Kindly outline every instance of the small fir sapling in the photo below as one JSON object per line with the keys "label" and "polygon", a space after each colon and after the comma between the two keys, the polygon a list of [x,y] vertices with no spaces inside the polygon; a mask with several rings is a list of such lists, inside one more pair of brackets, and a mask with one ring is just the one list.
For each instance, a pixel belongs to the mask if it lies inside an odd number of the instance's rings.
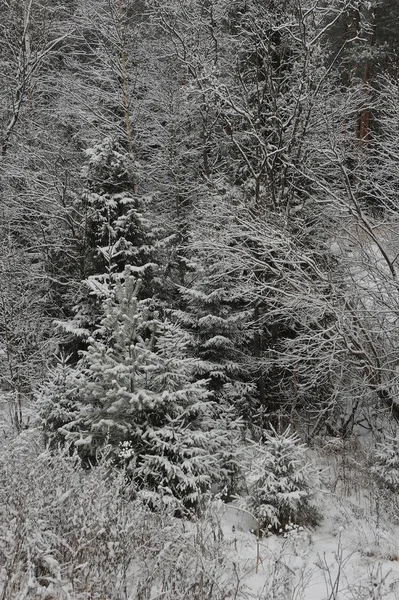
{"label": "small fir sapling", "polygon": [[287,428],[283,433],[279,434],[274,429],[264,434],[264,443],[254,446],[256,454],[251,472],[248,481],[249,495],[247,499],[247,507],[260,523],[261,529],[271,529],[275,531],[283,531],[286,525],[293,523],[299,525],[316,525],[320,517],[317,509],[312,503],[312,497],[315,493],[316,479],[316,472],[312,465],[306,462],[306,446],[301,444],[298,436]]}
{"label": "small fir sapling", "polygon": [[43,431],[44,442],[51,448],[55,448],[64,442],[64,436],[60,433],[60,429],[65,425],[72,422],[76,418],[77,412],[77,396],[74,392],[76,385],[74,377],[75,371],[69,364],[69,357],[61,354],[56,365],[50,372],[47,381],[36,391],[36,414]]}

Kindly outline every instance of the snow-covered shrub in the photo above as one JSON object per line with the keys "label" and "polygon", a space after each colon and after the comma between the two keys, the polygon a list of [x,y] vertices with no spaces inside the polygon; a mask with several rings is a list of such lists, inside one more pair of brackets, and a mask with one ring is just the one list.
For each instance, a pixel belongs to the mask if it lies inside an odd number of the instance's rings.
{"label": "snow-covered shrub", "polygon": [[247,591],[245,577],[247,573],[247,563],[244,569],[237,565],[232,554],[235,543],[224,538],[218,515],[210,511],[203,518],[188,523],[181,519],[177,519],[161,513],[151,515],[153,531],[153,539],[139,554],[139,570],[134,581],[134,593],[130,597],[136,600],[147,600],[151,598],[165,598],[169,600],[225,600],[248,597],[241,592]]}
{"label": "snow-covered shrub", "polygon": [[123,472],[112,473],[108,462],[104,461],[89,472],[83,470],[76,456],[71,456],[66,452],[51,453],[43,447],[38,433],[29,431],[3,445],[0,454],[0,587],[2,600],[18,600],[24,598],[49,598],[81,600],[85,598],[119,600],[127,583],[127,573],[133,557],[139,531],[137,524],[139,516],[137,506],[127,504],[125,497],[126,488]]}
{"label": "snow-covered shrub", "polygon": [[264,433],[264,442],[255,446],[255,456],[248,482],[249,495],[247,499],[247,505],[249,509],[259,522],[262,529],[267,528],[277,530],[283,530],[287,524],[294,523],[298,525],[314,525],[318,522],[319,516],[318,510],[312,503],[312,496],[315,492],[316,480],[316,472],[312,465],[306,461],[306,448],[295,433],[291,433],[289,428],[280,435],[274,430]]}
{"label": "snow-covered shrub", "polygon": [[[105,458],[89,471],[82,469],[78,460],[66,452],[50,452],[43,447],[40,433],[28,430],[17,437],[3,441],[0,451],[0,600],[25,600],[32,598],[47,600],[123,600],[130,598],[145,600],[161,596],[175,600],[224,600],[232,597],[241,586],[235,565],[230,554],[230,545],[224,538],[217,515],[209,512],[200,520],[188,523],[181,519],[175,519],[168,511],[150,512],[138,499],[132,499],[131,488],[127,485],[123,472],[112,468],[112,464]],[[123,445],[121,452],[125,458],[130,458],[130,448]]]}
{"label": "snow-covered shrub", "polygon": [[372,467],[372,471],[378,482],[393,492],[399,491],[399,432],[394,436],[390,436],[386,435],[384,441],[378,444],[374,452],[374,464]]}

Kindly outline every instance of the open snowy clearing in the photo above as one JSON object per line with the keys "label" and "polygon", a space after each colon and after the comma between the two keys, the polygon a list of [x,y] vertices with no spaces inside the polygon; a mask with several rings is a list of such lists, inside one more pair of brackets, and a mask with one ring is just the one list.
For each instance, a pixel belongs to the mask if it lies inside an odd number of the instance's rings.
{"label": "open snowy clearing", "polygon": [[224,535],[234,549],[231,557],[237,564],[240,575],[237,579],[238,592],[236,598],[254,598],[276,600],[341,600],[382,599],[391,600],[399,598],[399,527],[386,523],[382,524],[349,498],[341,498],[333,494],[326,494],[324,504],[324,521],[316,531],[305,530],[261,539],[258,546],[255,535],[245,530],[252,526],[252,520],[233,509],[227,509],[222,519]]}

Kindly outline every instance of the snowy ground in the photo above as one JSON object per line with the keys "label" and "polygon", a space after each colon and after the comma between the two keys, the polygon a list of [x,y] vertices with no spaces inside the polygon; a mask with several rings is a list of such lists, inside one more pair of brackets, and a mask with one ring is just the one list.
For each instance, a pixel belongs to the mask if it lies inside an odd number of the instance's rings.
{"label": "snowy ground", "polygon": [[[4,561],[0,565],[0,598],[6,600],[138,600],[324,600],[399,600],[399,500],[378,489],[370,476],[366,451],[342,446],[335,451],[314,450],[312,459],[324,473],[324,484],[317,501],[324,518],[315,530],[298,529],[257,539],[256,522],[248,513],[236,506],[215,502],[206,519],[196,523],[145,513],[142,519],[135,509],[119,512],[118,492],[108,489],[106,480],[97,479],[89,473],[82,478],[77,478],[68,458],[43,458],[34,433],[24,432],[18,436],[17,446],[3,430],[3,446],[10,445],[8,453],[11,463],[5,462],[7,473],[2,485],[10,486],[1,508],[6,516],[8,499],[12,496],[15,507],[26,495],[27,501],[19,517],[24,520],[24,528],[16,527],[7,519],[0,520],[0,540]],[[117,589],[118,579],[114,573],[121,567],[112,557],[112,547],[121,538],[126,545],[126,584]],[[45,587],[27,577],[26,563],[37,564],[38,557],[42,568],[47,567],[49,575]],[[71,523],[76,522],[81,539],[75,539],[77,562],[74,566],[61,538],[71,540]],[[81,570],[84,574],[85,585],[99,592],[77,591]],[[14,589],[3,596],[2,587],[11,577],[15,578]],[[122,538],[112,532],[114,527],[121,532]]]}
{"label": "snowy ground", "polygon": [[[399,598],[399,528],[383,529],[363,516],[356,516],[356,511],[350,502],[342,503],[331,497],[325,502],[326,517],[323,523],[315,532],[303,531],[283,537],[273,536],[260,540],[258,559],[256,537],[252,534],[237,530],[237,519],[227,511],[223,519],[223,528],[226,538],[231,538],[235,547],[242,575],[241,590],[237,598],[258,598],[282,600],[379,599],[393,600]],[[237,531],[232,532],[233,525]]]}
{"label": "snowy ground", "polygon": [[399,599],[399,526],[390,522],[374,490],[357,488],[355,494],[347,495],[341,484],[334,492],[325,490],[322,496],[323,521],[315,531],[305,530],[260,539],[258,547],[256,536],[247,531],[253,527],[253,519],[231,507],[224,511],[222,520],[225,539],[230,541],[233,549],[232,557],[242,578],[237,598],[255,598],[270,600],[388,600]]}

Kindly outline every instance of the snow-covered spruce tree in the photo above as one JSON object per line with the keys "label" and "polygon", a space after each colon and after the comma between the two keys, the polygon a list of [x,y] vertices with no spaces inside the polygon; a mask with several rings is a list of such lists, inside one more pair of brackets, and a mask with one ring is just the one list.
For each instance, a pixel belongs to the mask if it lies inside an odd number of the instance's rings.
{"label": "snow-covered spruce tree", "polygon": [[261,529],[268,528],[278,531],[290,523],[300,525],[316,525],[320,516],[317,509],[312,503],[312,496],[315,492],[316,478],[315,470],[306,460],[306,446],[301,444],[298,436],[287,428],[283,433],[279,434],[274,430],[264,433],[264,443],[254,446],[255,458],[248,480],[249,495],[247,499],[247,506],[259,522]]}
{"label": "snow-covered spruce tree", "polygon": [[63,426],[74,420],[77,414],[77,396],[72,390],[76,390],[75,371],[68,363],[69,357],[61,354],[57,362],[49,371],[47,381],[36,389],[35,399],[36,413],[43,428],[44,438],[45,444],[52,448],[56,448],[64,443],[64,437],[59,431]]}
{"label": "snow-covered spruce tree", "polygon": [[[67,442],[75,444],[85,464],[95,463],[97,452],[107,445],[111,446],[116,463],[121,459],[126,464],[126,448],[130,449],[129,469],[135,483],[151,506],[173,503],[178,508],[194,509],[198,507],[203,493],[207,492],[214,481],[223,487],[232,481],[232,469],[238,467],[238,460],[234,460],[231,437],[239,425],[229,422],[230,433],[209,398],[206,382],[193,377],[196,360],[187,357],[188,335],[176,324],[158,318],[147,301],[137,299],[141,281],[130,274],[128,268],[116,284],[108,285],[108,296],[104,303],[104,315],[99,326],[89,339],[89,345],[82,355],[67,383],[67,398],[62,397],[62,403],[72,401],[74,410],[71,420],[53,433],[61,434]],[[51,427],[62,410],[56,390],[52,392],[53,410],[47,411],[45,427]],[[48,407],[49,403],[42,400],[42,406]]]}
{"label": "snow-covered spruce tree", "polygon": [[102,282],[111,280],[127,266],[139,274],[142,280],[142,295],[151,296],[153,244],[150,224],[143,215],[143,201],[135,192],[134,167],[129,153],[114,139],[108,138],[86,150],[87,162],[82,170],[86,180],[87,192],[84,197],[85,211],[85,245],[82,258],[84,267],[81,273],[82,278],[74,297],[69,300],[74,305],[72,318],[60,323],[61,327],[73,336],[66,348],[68,352],[75,353],[77,339],[86,339],[98,324],[102,310]]}
{"label": "snow-covered spruce tree", "polygon": [[[234,189],[236,207],[240,198],[243,207],[229,210],[235,214],[228,224],[212,211],[212,200],[201,217],[206,223],[198,237],[203,247],[204,236],[212,249],[192,255],[190,265],[197,264],[196,272],[186,274],[184,295],[188,325],[196,337],[198,355],[208,362],[211,385],[220,388],[223,376],[228,386],[242,348],[241,342],[249,343],[251,358],[245,365],[252,384],[257,386],[257,421],[262,427],[274,412],[276,425],[283,411],[288,421],[292,421],[299,405],[306,402],[303,386],[311,387],[315,399],[329,395],[328,369],[322,369],[326,391],[313,383],[314,365],[304,377],[298,376],[297,364],[289,364],[283,349],[301,333],[303,318],[312,323],[305,332],[304,354],[315,329],[320,339],[331,322],[324,309],[319,310],[323,279],[328,282],[328,271],[332,266],[324,233],[327,217],[321,213],[318,198],[313,196],[312,183],[305,173],[314,163],[308,139],[320,135],[320,127],[324,127],[324,98],[321,105],[326,70],[320,50],[313,47],[312,39],[318,39],[337,16],[338,3],[327,9],[306,4],[303,15],[295,2],[272,3],[255,0],[227,4],[223,2],[193,2],[175,18],[168,14],[176,4],[160,0],[152,4],[163,7],[163,25],[174,42],[177,63],[186,65],[187,75],[183,80],[191,80],[191,102],[211,119],[202,152],[210,169],[205,168],[208,198],[214,194],[215,204],[221,203],[214,188]],[[240,297],[244,299],[245,307],[252,310],[251,321],[254,326],[245,328],[245,336],[252,330],[252,339],[239,340],[233,330]],[[301,292],[303,279],[316,289],[317,296],[312,306],[300,307],[298,318],[295,312]],[[225,250],[221,236],[216,235],[216,223],[235,232],[227,236]],[[294,274],[300,281],[291,286],[290,298],[282,289],[289,286]],[[198,37],[190,34],[194,23],[200,25]],[[200,140],[199,119],[192,129]],[[180,145],[187,154],[193,140]],[[215,283],[213,271],[219,268],[220,281]],[[229,279],[236,281],[229,298]],[[206,229],[212,217],[216,222],[207,233]],[[222,253],[236,257],[223,261]],[[271,235],[264,235],[264,220]],[[201,54],[201,44],[207,47],[209,52]],[[263,247],[269,247],[263,264]],[[222,291],[223,299],[217,298],[217,288]],[[254,226],[258,226],[260,235],[254,234]]]}
{"label": "snow-covered spruce tree", "polygon": [[377,444],[374,454],[374,464],[372,467],[372,472],[378,483],[396,493],[399,489],[399,434],[392,436],[386,436],[383,442]]}
{"label": "snow-covered spruce tree", "polygon": [[[135,191],[136,187],[133,163],[130,156],[116,140],[108,138],[86,151],[88,159],[85,170],[89,192],[87,196],[88,212],[87,234],[89,251],[92,255],[92,266],[96,273],[104,273],[112,260],[112,269],[121,272],[127,264],[139,268],[148,263],[153,251],[150,238],[150,225],[146,220],[141,210],[143,207]],[[144,285],[148,283],[147,279],[140,270]]]}
{"label": "snow-covered spruce tree", "polygon": [[250,323],[252,315],[246,299],[242,294],[238,286],[240,273],[231,269],[231,265],[223,254],[210,253],[208,248],[209,240],[216,244],[219,238],[220,223],[233,218],[234,197],[225,198],[214,193],[196,209],[197,221],[190,250],[191,254],[191,267],[190,282],[185,286],[180,286],[183,308],[177,313],[183,326],[191,333],[193,341],[192,352],[199,360],[197,364],[197,377],[209,379],[209,388],[215,401],[234,407],[236,413],[250,421],[256,390],[254,380],[256,373],[250,357],[252,347],[253,331]]}

